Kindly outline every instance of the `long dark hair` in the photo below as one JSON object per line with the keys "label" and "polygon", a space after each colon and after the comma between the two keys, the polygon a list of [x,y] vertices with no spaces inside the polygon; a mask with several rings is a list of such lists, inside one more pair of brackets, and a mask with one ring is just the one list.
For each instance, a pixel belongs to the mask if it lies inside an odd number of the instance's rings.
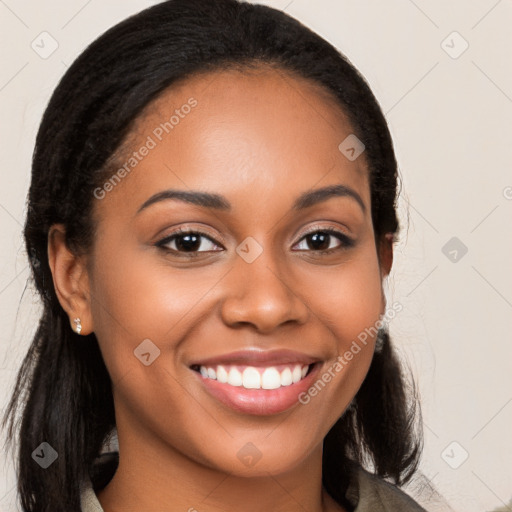
{"label": "long dark hair", "polygon": [[[94,240],[95,227],[91,215],[94,189],[110,178],[109,159],[119,150],[141,112],[171,85],[196,73],[266,64],[309,79],[331,93],[347,115],[356,136],[365,143],[371,193],[371,208],[376,244],[388,233],[398,233],[396,209],[398,183],[397,166],[390,133],[380,108],[366,81],[338,50],[290,16],[272,8],[231,0],[169,0],[147,9],[119,23],[93,42],[76,60],[59,83],[44,114],[36,140],[24,235],[34,283],[44,307],[36,333],[18,374],[15,389],[3,421],[10,442],[18,441],[17,465],[18,489],[23,510],[31,512],[61,512],[79,509],[79,482],[90,476],[96,489],[102,485],[94,463],[115,423],[111,383],[94,333],[81,337],[71,330],[68,317],[56,297],[47,255],[48,231],[55,222],[65,224],[67,246],[78,253],[87,252]],[[408,480],[417,466],[422,443],[417,421],[417,400],[412,382],[406,379],[385,331],[382,349],[375,353],[368,374],[348,410],[340,418],[324,439],[323,482],[330,495],[344,504],[344,483],[355,466],[371,467],[375,473],[400,485]],[[58,459],[45,471],[32,461],[32,453],[44,440],[58,452]]]}

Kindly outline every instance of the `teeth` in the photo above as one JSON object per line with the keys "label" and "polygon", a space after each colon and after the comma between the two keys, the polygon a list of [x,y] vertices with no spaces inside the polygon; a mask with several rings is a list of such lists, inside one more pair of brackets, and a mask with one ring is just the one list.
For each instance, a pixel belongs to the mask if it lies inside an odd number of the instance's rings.
{"label": "teeth", "polygon": [[266,389],[275,389],[281,387],[281,376],[277,369],[271,367],[266,369],[265,369],[261,377],[261,388]]}
{"label": "teeth", "polygon": [[292,384],[293,382],[292,371],[288,368],[286,368],[281,374],[281,385],[283,386],[287,386]]}
{"label": "teeth", "polygon": [[261,378],[259,372],[253,367],[247,367],[243,372],[242,377],[243,381],[242,386],[247,389],[261,389]]}
{"label": "teeth", "polygon": [[227,383],[233,386],[237,387],[242,386],[243,383],[242,376],[241,372],[236,368],[231,368],[229,372],[228,377]]}
{"label": "teeth", "polygon": [[226,370],[223,366],[219,365],[217,368],[216,377],[217,375],[217,380],[222,383],[224,383],[228,382],[228,374]]}
{"label": "teeth", "polygon": [[309,369],[309,365],[296,364],[285,367],[281,372],[275,367],[259,368],[248,366],[243,368],[242,373],[236,366],[222,365],[218,365],[214,367],[199,366],[199,371],[203,377],[217,380],[222,383],[226,383],[232,386],[248,389],[277,389],[283,386],[288,386],[298,382],[305,377]]}

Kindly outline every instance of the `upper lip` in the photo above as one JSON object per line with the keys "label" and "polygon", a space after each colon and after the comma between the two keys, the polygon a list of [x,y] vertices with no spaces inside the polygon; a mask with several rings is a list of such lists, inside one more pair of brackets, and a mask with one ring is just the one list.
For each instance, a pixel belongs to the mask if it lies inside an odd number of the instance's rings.
{"label": "upper lip", "polygon": [[306,354],[284,349],[274,350],[258,350],[254,349],[248,350],[246,349],[192,362],[190,366],[212,366],[225,364],[254,366],[263,365],[268,366],[282,364],[311,364],[320,360]]}

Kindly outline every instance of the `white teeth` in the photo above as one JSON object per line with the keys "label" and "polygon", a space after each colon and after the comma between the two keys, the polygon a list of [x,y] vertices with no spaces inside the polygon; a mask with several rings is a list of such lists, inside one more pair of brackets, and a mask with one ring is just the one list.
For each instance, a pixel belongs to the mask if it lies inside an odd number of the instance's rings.
{"label": "white teeth", "polygon": [[243,383],[242,376],[241,372],[236,368],[232,367],[229,372],[227,383],[231,385],[232,386],[240,387]]}
{"label": "white teeth", "polygon": [[217,375],[217,380],[222,383],[224,383],[228,382],[228,374],[226,370],[223,366],[219,365],[217,368],[216,377]]}
{"label": "white teeth", "polygon": [[283,386],[288,386],[298,382],[305,377],[309,369],[309,365],[296,364],[285,367],[281,372],[275,367],[259,368],[248,366],[244,368],[242,373],[236,366],[223,365],[219,365],[212,367],[199,366],[199,371],[203,377],[217,380],[222,383],[226,383],[232,386],[239,387],[241,386],[247,389],[277,389]]}
{"label": "white teeth", "polygon": [[281,376],[281,385],[283,386],[287,386],[292,384],[293,382],[292,371],[288,368],[287,368],[282,371]]}
{"label": "white teeth", "polygon": [[301,367],[297,365],[293,368],[292,375],[292,379],[293,383],[295,383],[301,380],[302,373],[301,368]]}
{"label": "white teeth", "polygon": [[261,389],[261,377],[259,373],[256,368],[252,367],[248,367],[244,369],[242,376],[243,382],[243,387],[247,389]]}
{"label": "white teeth", "polygon": [[275,367],[271,367],[264,370],[261,379],[261,388],[266,389],[275,389],[281,387],[281,376]]}

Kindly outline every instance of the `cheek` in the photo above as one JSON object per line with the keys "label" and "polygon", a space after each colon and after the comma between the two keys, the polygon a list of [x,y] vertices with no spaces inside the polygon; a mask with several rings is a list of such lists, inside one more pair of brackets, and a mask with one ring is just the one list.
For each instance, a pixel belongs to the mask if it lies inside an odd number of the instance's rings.
{"label": "cheek", "polygon": [[[91,291],[94,328],[106,366],[112,380],[117,415],[127,418],[129,423],[134,426],[141,422],[169,436],[171,432],[175,443],[184,442],[180,437],[183,431],[191,428],[190,397],[183,391],[185,383],[181,370],[176,367],[180,362],[180,341],[193,322],[198,321],[197,313],[206,294],[219,280],[222,274],[172,269],[164,262],[155,264],[155,255],[149,252],[133,253],[120,251],[113,257],[103,257],[94,274],[94,286]],[[195,424],[199,424],[200,409],[194,410]],[[142,354],[150,353],[145,365]],[[176,424],[182,425],[182,429],[175,429]],[[172,415],[166,415],[164,411],[172,411]]]}
{"label": "cheek", "polygon": [[[299,399],[311,417],[323,418],[322,424],[316,424],[317,436],[324,436],[342,415],[356,394],[365,379],[373,357],[377,330],[376,325],[381,313],[381,287],[380,274],[376,260],[373,265],[370,260],[365,264],[359,261],[345,267],[344,271],[337,271],[328,279],[317,279],[317,293],[316,298],[311,297],[312,309],[323,324],[327,326],[334,341],[335,347],[332,358],[325,362],[312,385]],[[321,294],[322,290],[329,291]]]}
{"label": "cheek", "polygon": [[155,255],[149,251],[141,253],[120,252],[114,257],[101,258],[102,263],[96,267],[91,293],[94,328],[98,340],[109,341],[100,344],[108,367],[108,361],[113,365],[117,360],[124,371],[127,365],[133,364],[133,351],[144,339],[149,339],[162,348],[164,342],[169,349],[169,343],[178,339],[180,330],[208,292],[220,278],[221,274],[216,271],[208,272],[196,272],[185,269],[172,269],[163,261],[155,264]]}
{"label": "cheek", "polygon": [[[353,272],[340,281],[337,296],[334,300],[339,313],[334,319],[336,323],[336,330],[337,338],[345,345],[358,338],[360,334],[375,325],[380,316],[382,303],[382,293],[380,275],[377,269],[355,267]],[[335,315],[334,309],[331,314]]]}
{"label": "cheek", "polygon": [[[317,384],[305,398],[304,402],[311,402],[310,409],[321,415],[329,416],[333,423],[338,418],[357,392],[365,377],[372,360],[382,306],[383,295],[380,271],[377,256],[369,243],[367,249],[361,251],[355,256],[347,259],[343,264],[331,269],[311,267],[310,271],[297,273],[293,281],[302,283],[299,292],[312,314],[312,322],[320,326],[319,336],[332,342],[331,357],[325,363],[317,379]],[[321,399],[315,399],[316,395],[322,395]]]}
{"label": "cheek", "polygon": [[300,277],[304,290],[309,290],[307,297],[308,305],[315,316],[333,332],[338,345],[338,351],[342,352],[362,333],[374,326],[379,319],[381,312],[383,296],[380,272],[378,261],[372,250],[368,250],[360,253],[338,267],[329,271],[322,269]]}

